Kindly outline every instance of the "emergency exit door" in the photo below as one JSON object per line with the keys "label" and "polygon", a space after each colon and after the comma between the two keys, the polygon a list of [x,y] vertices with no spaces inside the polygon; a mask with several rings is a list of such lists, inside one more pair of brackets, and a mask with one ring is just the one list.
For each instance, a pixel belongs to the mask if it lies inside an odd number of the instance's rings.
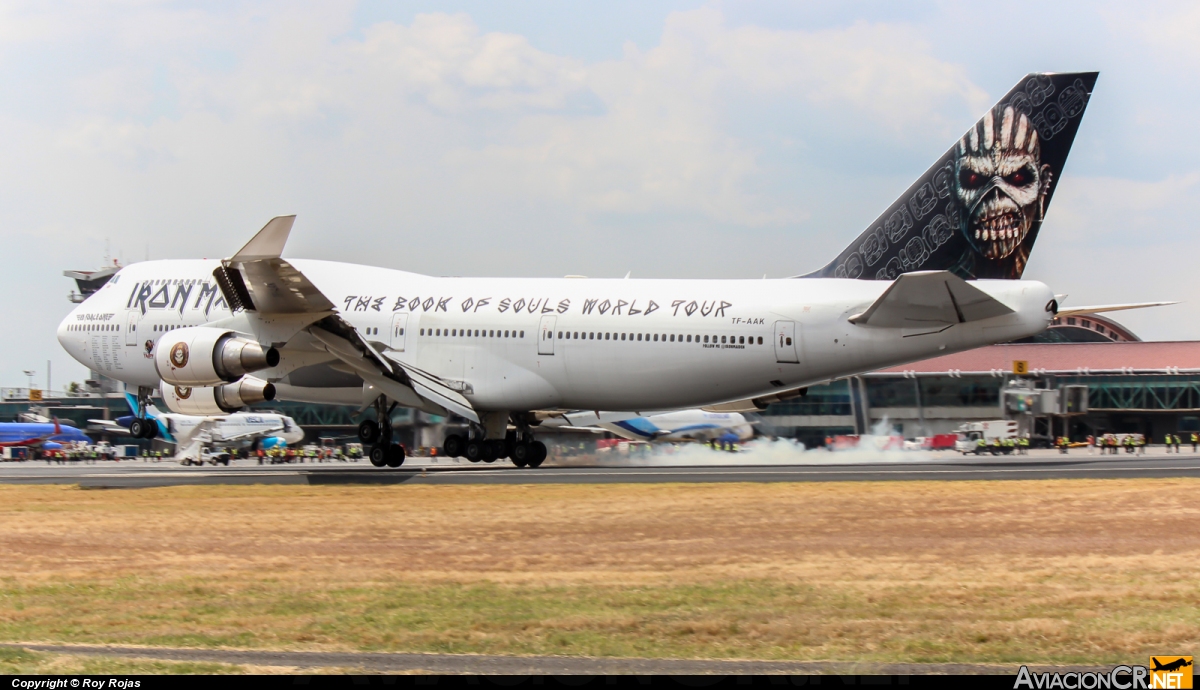
{"label": "emergency exit door", "polygon": [[776,321],[774,327],[774,345],[777,361],[781,363],[799,363],[795,331],[796,324],[792,321]]}
{"label": "emergency exit door", "polygon": [[395,314],[392,319],[390,335],[390,346],[393,350],[401,352],[405,350],[407,323],[409,314],[407,312]]}
{"label": "emergency exit door", "polygon": [[125,345],[137,347],[138,343],[137,328],[140,315],[137,310],[133,310],[128,314],[126,326]]}
{"label": "emergency exit door", "polygon": [[556,316],[542,316],[540,326],[538,340],[538,353],[542,355],[554,355],[554,344],[556,320]]}

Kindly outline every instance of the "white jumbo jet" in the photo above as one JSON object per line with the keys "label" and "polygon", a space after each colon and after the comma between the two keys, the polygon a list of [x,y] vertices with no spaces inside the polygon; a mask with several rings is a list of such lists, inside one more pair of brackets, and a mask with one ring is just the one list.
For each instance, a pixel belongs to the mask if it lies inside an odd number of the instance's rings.
{"label": "white jumbo jet", "polygon": [[125,267],[64,319],[57,333],[62,346],[82,364],[138,388],[141,409],[157,387],[173,411],[212,416],[272,398],[374,407],[378,421],[365,420],[358,431],[376,465],[400,466],[406,452],[392,440],[389,414],[396,404],[470,420],[470,435],[446,437],[445,453],[475,460],[507,455],[519,466],[537,466],[546,457],[545,445],[533,439],[540,419],[574,410],[626,411],[632,415],[700,407],[735,410],[797,395],[804,387],[853,374],[1037,334],[1061,311],[1054,292],[1043,283],[1020,279],[1098,74],[1028,74],[848,247],[824,268],[805,276],[772,280],[619,280],[432,277],[389,268],[281,257],[295,216],[276,217],[228,260],[152,260]]}

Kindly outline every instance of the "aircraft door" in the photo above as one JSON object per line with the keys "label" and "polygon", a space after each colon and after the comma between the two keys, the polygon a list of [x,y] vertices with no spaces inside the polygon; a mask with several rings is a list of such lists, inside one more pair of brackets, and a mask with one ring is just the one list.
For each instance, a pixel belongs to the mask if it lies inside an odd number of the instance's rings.
{"label": "aircraft door", "polygon": [[403,352],[405,348],[406,332],[407,328],[408,312],[395,314],[392,319],[390,335],[390,345],[393,350]]}
{"label": "aircraft door", "polygon": [[125,345],[136,347],[138,344],[137,330],[140,314],[137,310],[133,310],[128,314],[126,326]]}
{"label": "aircraft door", "polygon": [[795,321],[776,321],[774,327],[774,345],[777,361],[781,363],[799,363],[795,332]]}
{"label": "aircraft door", "polygon": [[543,316],[541,319],[538,340],[538,353],[542,355],[554,355],[554,344],[556,320],[556,316]]}

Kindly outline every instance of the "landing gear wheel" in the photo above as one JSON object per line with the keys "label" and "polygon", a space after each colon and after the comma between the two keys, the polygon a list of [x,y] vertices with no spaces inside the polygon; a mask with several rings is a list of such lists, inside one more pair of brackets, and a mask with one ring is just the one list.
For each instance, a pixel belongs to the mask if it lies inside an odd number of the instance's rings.
{"label": "landing gear wheel", "polygon": [[464,454],[464,450],[465,443],[463,438],[456,434],[452,434],[446,437],[443,447],[444,454],[449,457],[460,457]]}
{"label": "landing gear wheel", "polygon": [[527,467],[529,460],[533,454],[529,443],[516,443],[513,447],[510,458],[515,466],[522,468]]}
{"label": "landing gear wheel", "polygon": [[132,419],[130,426],[130,434],[135,438],[144,438],[147,430],[147,421],[139,418]]}
{"label": "landing gear wheel", "polygon": [[373,466],[378,467],[384,467],[387,463],[387,447],[383,445],[376,445],[371,447],[369,454],[369,458]]}
{"label": "landing gear wheel", "polygon": [[401,444],[394,443],[388,446],[386,457],[386,465],[391,468],[398,468],[404,463],[405,457],[405,450]]}
{"label": "landing gear wheel", "polygon": [[485,441],[483,444],[481,459],[484,463],[494,463],[497,458],[497,443],[494,441]]}
{"label": "landing gear wheel", "polygon": [[147,420],[145,424],[145,431],[142,437],[148,440],[152,440],[158,437],[158,428],[156,423]]}
{"label": "landing gear wheel", "polygon": [[504,459],[509,457],[508,444],[506,440],[497,440],[489,442],[493,448],[496,459]]}
{"label": "landing gear wheel", "polygon": [[359,440],[364,444],[373,444],[379,439],[380,431],[379,424],[373,420],[365,420],[359,424],[357,432]]}
{"label": "landing gear wheel", "polygon": [[539,441],[535,441],[530,444],[531,456],[526,465],[531,468],[537,468],[542,464],[548,455],[548,451],[544,443]]}
{"label": "landing gear wheel", "polygon": [[473,463],[477,463],[483,458],[484,452],[484,442],[472,440],[467,442],[465,446],[464,453],[467,460]]}

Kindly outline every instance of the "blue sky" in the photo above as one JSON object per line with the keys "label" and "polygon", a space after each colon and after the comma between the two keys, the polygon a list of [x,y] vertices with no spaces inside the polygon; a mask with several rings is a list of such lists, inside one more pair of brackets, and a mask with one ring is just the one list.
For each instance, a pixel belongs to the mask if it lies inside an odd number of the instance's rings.
{"label": "blue sky", "polygon": [[793,275],[820,267],[849,242],[1021,75],[1031,71],[1100,70],[1101,75],[1026,274],[1070,295],[1069,304],[1182,298],[1187,304],[1119,317],[1147,340],[1197,338],[1196,269],[1200,139],[1192,135],[1200,104],[1200,8],[1192,4],[1021,3],[763,2],[368,2],[357,3],[0,2],[0,229],[9,259],[0,281],[21,335],[0,342],[0,384],[24,385],[23,368],[43,372],[50,357],[59,383],[85,375],[56,345],[53,328],[69,309],[62,269],[98,267],[107,245],[122,260],[228,256],[272,215],[298,213],[290,255],[357,261],[441,275],[561,275],[734,278]]}

